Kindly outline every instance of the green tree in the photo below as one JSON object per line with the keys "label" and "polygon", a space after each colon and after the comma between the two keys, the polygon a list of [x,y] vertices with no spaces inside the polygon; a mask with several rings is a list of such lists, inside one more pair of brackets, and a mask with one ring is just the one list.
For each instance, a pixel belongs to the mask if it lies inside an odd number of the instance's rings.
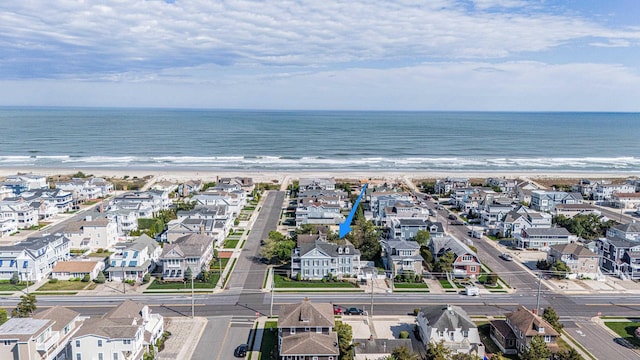
{"label": "green tree", "polygon": [[549,306],[543,310],[542,318],[548,322],[555,330],[559,332],[563,329],[563,325],[559,322],[559,317],[553,307]]}
{"label": "green tree", "polygon": [[391,358],[394,360],[418,360],[420,357],[416,354],[412,352],[413,351],[406,346],[404,345],[394,349],[391,354]]}
{"label": "green tree", "polygon": [[429,231],[425,230],[418,230],[418,231],[413,239],[415,241],[422,246],[428,246],[429,244],[430,239],[430,235]]}
{"label": "green tree", "polygon": [[454,254],[450,251],[449,251],[438,257],[438,259],[435,264],[434,269],[435,272],[440,273],[447,273],[452,271],[453,269]]}
{"label": "green tree", "polygon": [[10,283],[14,285],[17,285],[20,281],[19,275],[18,272],[14,272],[11,277],[10,279]]}
{"label": "green tree", "polygon": [[261,255],[271,263],[280,264],[289,261],[291,257],[291,251],[296,247],[296,242],[276,231],[270,231],[268,238],[264,240],[261,249]]}
{"label": "green tree", "polygon": [[433,260],[433,255],[428,247],[424,246],[423,245],[420,249],[420,254],[424,260],[429,266],[431,268],[433,268],[434,265]]}
{"label": "green tree", "polygon": [[95,283],[100,284],[105,283],[106,279],[104,273],[100,271],[94,280]]}
{"label": "green tree", "polygon": [[476,355],[464,353],[456,353],[451,356],[450,360],[480,360],[480,358]]}
{"label": "green tree", "polygon": [[150,273],[146,273],[143,277],[143,283],[145,284],[149,282],[150,281],[150,277],[151,277]]}
{"label": "green tree", "polygon": [[8,319],[8,313],[6,309],[4,308],[0,308],[0,325],[4,324]]}
{"label": "green tree", "polygon": [[335,330],[337,334],[338,340],[338,345],[340,352],[340,360],[350,360],[354,358],[352,340],[353,338],[352,327],[345,323],[340,322],[335,324]]}
{"label": "green tree", "polygon": [[551,266],[550,270],[552,271],[552,275],[557,278],[565,278],[567,274],[571,273],[571,269],[563,262],[559,260],[558,260]]}
{"label": "green tree", "polygon": [[355,248],[359,249],[361,253],[361,257],[363,260],[374,261],[380,258],[380,254],[381,248],[379,240],[379,235],[373,223],[364,219],[358,219],[352,227],[352,231],[345,237],[354,245]]}
{"label": "green tree", "polygon": [[85,274],[82,279],[81,281],[84,282],[88,282],[92,279],[90,279],[90,275],[89,274]]}
{"label": "green tree", "polygon": [[533,337],[525,351],[521,354],[520,358],[523,360],[546,360],[551,356],[551,352],[544,341],[544,337],[537,335]]}
{"label": "green tree", "polygon": [[191,280],[193,277],[193,272],[190,266],[185,270],[184,277],[184,279],[187,280]]}
{"label": "green tree", "polygon": [[439,343],[430,342],[427,349],[426,358],[428,360],[449,360],[451,356],[451,350],[444,345],[444,341],[437,342]]}
{"label": "green tree", "polygon": [[561,352],[557,354],[557,358],[560,360],[584,360],[584,358],[573,348],[568,349],[568,350]]}
{"label": "green tree", "polygon": [[493,286],[497,284],[499,278],[498,274],[494,273],[489,273],[488,275],[487,273],[486,283],[489,285]]}
{"label": "green tree", "polygon": [[22,317],[20,318],[30,317],[34,313],[37,308],[36,305],[37,301],[34,294],[25,294],[20,297],[20,301],[12,312],[12,317]]}

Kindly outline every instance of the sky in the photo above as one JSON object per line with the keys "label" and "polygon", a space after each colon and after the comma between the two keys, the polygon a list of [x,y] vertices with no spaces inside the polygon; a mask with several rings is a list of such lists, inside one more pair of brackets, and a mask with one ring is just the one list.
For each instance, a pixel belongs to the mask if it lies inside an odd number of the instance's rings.
{"label": "sky", "polygon": [[199,0],[72,0],[0,1],[0,106],[56,106],[360,110],[640,111],[640,0],[343,0],[211,1]]}

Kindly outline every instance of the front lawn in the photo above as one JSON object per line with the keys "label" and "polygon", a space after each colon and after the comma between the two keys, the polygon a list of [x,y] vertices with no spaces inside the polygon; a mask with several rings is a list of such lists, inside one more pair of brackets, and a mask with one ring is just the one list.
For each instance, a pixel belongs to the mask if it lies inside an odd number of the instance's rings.
{"label": "front lawn", "polygon": [[223,247],[226,248],[235,248],[237,245],[239,241],[238,239],[229,239],[225,240]]}
{"label": "front lawn", "polygon": [[393,284],[394,288],[399,289],[428,289],[428,285],[425,283],[422,282],[418,283],[395,283]]}
{"label": "front lawn", "polygon": [[277,325],[277,321],[267,321],[264,325],[263,331],[262,342],[260,346],[260,353],[259,360],[277,360],[278,358],[277,354],[278,350],[277,345],[278,338]]}
{"label": "front lawn", "polygon": [[279,274],[274,274],[274,282],[275,288],[357,288],[358,286],[351,282],[345,281],[325,282],[318,280],[306,280],[298,281]]}
{"label": "front lawn", "polygon": [[635,345],[640,347],[640,340],[634,337],[634,330],[640,326],[640,322],[635,322],[629,321],[627,322],[605,322],[605,325],[615,332],[621,337],[625,339]]}
{"label": "front lawn", "polygon": [[51,280],[44,284],[37,289],[37,291],[47,291],[70,290],[83,290],[93,283],[89,282],[75,281],[62,281],[62,280],[55,282],[51,282]]}
{"label": "front lawn", "polygon": [[93,252],[88,254],[87,257],[100,257],[102,258],[110,256],[114,252],[105,251],[101,251],[103,252]]}
{"label": "front lawn", "polygon": [[[148,290],[164,290],[187,289],[191,289],[191,281],[179,282],[166,282],[156,279],[149,285]],[[206,283],[194,279],[193,287],[196,289],[211,289],[215,288],[220,276],[217,271],[210,274],[210,281]]]}
{"label": "front lawn", "polygon": [[[17,291],[22,290],[26,288],[26,282],[22,282],[18,284],[11,284],[9,280],[3,280],[1,281],[0,282],[0,291]],[[30,284],[34,284],[31,281]]]}
{"label": "front lawn", "polygon": [[441,283],[442,288],[447,289],[453,289],[453,285],[446,279],[439,279],[440,285]]}

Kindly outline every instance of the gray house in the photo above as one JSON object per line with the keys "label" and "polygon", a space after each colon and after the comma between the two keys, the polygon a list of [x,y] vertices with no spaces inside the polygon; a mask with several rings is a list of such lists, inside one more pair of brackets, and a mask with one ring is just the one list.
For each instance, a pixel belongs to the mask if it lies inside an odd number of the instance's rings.
{"label": "gray house", "polygon": [[449,349],[454,353],[459,353],[476,355],[480,358],[484,357],[485,350],[476,325],[466,313],[463,309],[457,306],[445,305],[432,305],[421,308],[416,318],[417,325],[420,333],[420,337],[425,347],[428,347],[430,343],[436,344],[442,342],[445,347]]}
{"label": "gray house", "polygon": [[420,246],[417,242],[410,240],[389,240],[384,245],[385,255],[384,259],[386,264],[386,268],[390,271],[392,276],[396,276],[404,273],[421,275],[423,268],[422,263],[423,259],[420,254]]}
{"label": "gray house", "polygon": [[360,251],[356,249],[351,243],[345,240],[343,244],[337,244],[318,239],[304,242],[299,239],[297,247],[292,252],[291,275],[294,279],[299,274],[304,279],[321,279],[329,274],[337,276],[350,275],[357,275],[360,271],[361,266],[360,261]]}

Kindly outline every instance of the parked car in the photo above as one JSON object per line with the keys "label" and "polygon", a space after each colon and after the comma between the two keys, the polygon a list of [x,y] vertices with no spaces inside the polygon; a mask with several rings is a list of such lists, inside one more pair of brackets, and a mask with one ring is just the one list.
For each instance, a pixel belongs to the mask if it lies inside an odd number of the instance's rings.
{"label": "parked car", "polygon": [[634,349],[636,348],[635,345],[630,342],[624,338],[614,338],[614,342],[615,342],[620,345],[630,349]]}
{"label": "parked car", "polygon": [[347,308],[337,305],[333,305],[334,315],[342,315],[346,313],[347,309]]}
{"label": "parked car", "polygon": [[511,255],[507,253],[502,253],[499,257],[504,260],[507,261],[513,261],[513,259]]}
{"label": "parked car", "polygon": [[361,309],[354,307],[350,307],[352,308],[347,309],[345,313],[348,315],[363,315],[364,313],[365,312]]}
{"label": "parked car", "polygon": [[240,344],[234,351],[234,356],[240,358],[242,358],[246,356],[248,349],[248,344]]}
{"label": "parked car", "polygon": [[457,219],[455,215],[453,214],[449,214],[448,217],[448,219],[452,220],[456,220]]}

